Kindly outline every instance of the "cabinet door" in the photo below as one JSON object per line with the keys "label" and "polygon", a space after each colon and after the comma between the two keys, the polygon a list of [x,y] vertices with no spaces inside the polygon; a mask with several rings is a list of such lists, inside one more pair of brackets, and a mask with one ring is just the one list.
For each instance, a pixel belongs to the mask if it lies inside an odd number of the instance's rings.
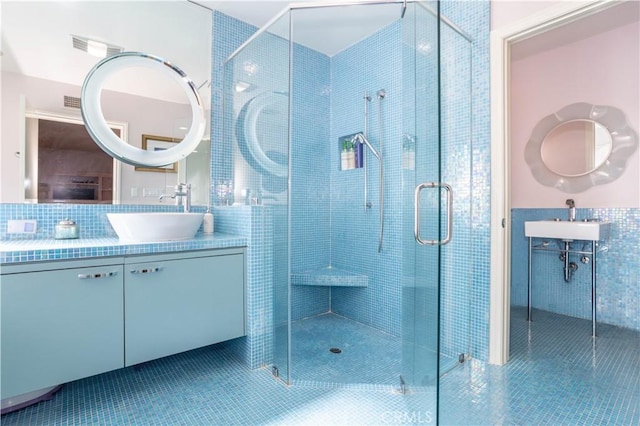
{"label": "cabinet door", "polygon": [[124,363],[123,354],[123,265],[29,272],[2,276],[1,286],[2,378],[2,399],[123,367]]}
{"label": "cabinet door", "polygon": [[126,265],[125,292],[125,362],[127,366],[242,336],[244,335],[244,256],[240,254],[139,263]]}

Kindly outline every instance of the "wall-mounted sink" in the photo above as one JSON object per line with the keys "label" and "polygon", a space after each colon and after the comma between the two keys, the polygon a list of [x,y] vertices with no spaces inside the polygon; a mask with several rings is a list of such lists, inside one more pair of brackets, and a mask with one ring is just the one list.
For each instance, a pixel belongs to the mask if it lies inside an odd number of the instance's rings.
{"label": "wall-mounted sink", "polygon": [[107,213],[108,219],[120,240],[124,242],[150,242],[183,240],[193,238],[201,225],[204,215],[203,213],[179,213],[157,212],[148,212],[146,213]]}
{"label": "wall-mounted sink", "polygon": [[553,238],[567,240],[592,240],[597,241],[608,238],[611,224],[609,222],[589,221],[567,221],[545,220],[540,220],[536,221],[525,221],[525,237]]}

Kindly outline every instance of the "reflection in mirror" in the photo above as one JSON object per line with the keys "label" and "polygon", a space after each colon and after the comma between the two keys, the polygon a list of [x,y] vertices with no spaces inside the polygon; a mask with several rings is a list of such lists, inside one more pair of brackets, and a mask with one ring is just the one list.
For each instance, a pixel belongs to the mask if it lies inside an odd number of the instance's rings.
{"label": "reflection in mirror", "polygon": [[[26,160],[29,156],[25,142],[27,112],[35,112],[81,119],[79,104],[82,84],[86,75],[101,59],[73,47],[71,34],[88,36],[128,50],[148,52],[176,63],[194,82],[206,108],[210,105],[211,47],[212,11],[190,2],[178,1],[113,2],[107,1],[85,2],[52,1],[48,2],[3,2],[1,19],[3,45],[1,108],[0,203],[34,202],[25,197]],[[129,79],[125,73],[109,82],[102,92],[101,104],[106,121],[126,124],[125,136],[129,144],[141,148],[143,133],[182,140],[190,124],[191,112],[183,90],[175,90],[175,83],[166,78],[154,78],[154,70],[146,70],[148,74]],[[158,196],[171,190],[178,182],[179,173],[158,173],[135,170],[133,166],[122,163],[120,185],[113,188],[120,191],[120,204],[158,204]],[[207,122],[210,114],[206,111]]]}
{"label": "reflection in mirror", "polygon": [[287,138],[288,134],[287,122],[288,110],[288,94],[280,92],[264,92],[250,99],[242,108],[238,116],[236,124],[236,135],[240,150],[246,161],[257,171],[263,174],[268,174],[285,179],[288,174]]}
{"label": "reflection in mirror", "polygon": [[191,203],[194,205],[209,205],[210,160],[211,156],[210,139],[205,137],[192,153],[179,163],[178,168],[178,182],[187,182],[191,184]]}
{"label": "reflection in mirror", "polygon": [[541,119],[535,127],[525,148],[525,159],[535,179],[540,183],[567,193],[575,193],[582,192],[596,185],[606,184],[615,180],[624,173],[627,161],[637,148],[638,142],[637,132],[628,125],[625,115],[620,109],[612,106],[593,105],[588,103],[573,103]]}
{"label": "reflection in mirror", "polygon": [[592,172],[601,166],[611,153],[612,145],[612,137],[604,126],[592,120],[579,119],[565,122],[550,131],[545,137],[542,143],[541,152],[542,160],[547,167],[553,172],[563,176],[581,176]]}
{"label": "reflection in mirror", "polygon": [[[76,119],[32,113],[28,113],[25,125],[25,201],[29,202],[52,203],[117,204],[119,200],[119,192],[114,188],[119,188],[119,170],[118,163],[105,153],[93,142],[82,123]],[[109,123],[112,131],[119,136],[124,133],[125,126],[113,123]]]}

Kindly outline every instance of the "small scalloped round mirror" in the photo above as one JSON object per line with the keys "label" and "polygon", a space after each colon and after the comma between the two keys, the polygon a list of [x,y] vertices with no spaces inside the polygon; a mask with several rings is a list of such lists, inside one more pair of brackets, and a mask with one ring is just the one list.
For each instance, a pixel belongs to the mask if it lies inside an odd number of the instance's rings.
{"label": "small scalloped round mirror", "polygon": [[624,172],[627,159],[636,149],[638,142],[637,133],[629,127],[623,112],[615,107],[595,105],[584,103],[575,103],[543,118],[535,127],[525,149],[525,159],[537,181],[546,186],[554,187],[566,193],[575,193],[582,192],[593,186],[612,182]]}
{"label": "small scalloped round mirror", "polygon": [[[81,109],[82,117],[88,132],[94,141],[106,152],[114,158],[134,166],[159,167],[171,164],[183,159],[193,151],[201,141],[205,131],[206,125],[204,109],[195,85],[182,70],[169,62],[153,55],[137,52],[125,52],[103,59],[89,72],[83,84],[81,96]],[[145,150],[129,145],[118,137],[107,124],[102,112],[101,101],[101,94],[104,83],[111,75],[129,67],[143,67],[158,71],[175,81],[185,92],[189,101],[192,115],[191,126],[184,139],[169,149],[154,151]]]}

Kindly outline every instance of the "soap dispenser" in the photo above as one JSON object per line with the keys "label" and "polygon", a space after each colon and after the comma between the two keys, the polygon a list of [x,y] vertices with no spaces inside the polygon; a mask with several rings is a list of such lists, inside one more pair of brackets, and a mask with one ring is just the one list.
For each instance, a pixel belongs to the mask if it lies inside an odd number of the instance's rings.
{"label": "soap dispenser", "polygon": [[207,208],[207,210],[203,218],[203,233],[208,234],[213,234],[214,230],[214,217],[210,210],[210,208]]}

